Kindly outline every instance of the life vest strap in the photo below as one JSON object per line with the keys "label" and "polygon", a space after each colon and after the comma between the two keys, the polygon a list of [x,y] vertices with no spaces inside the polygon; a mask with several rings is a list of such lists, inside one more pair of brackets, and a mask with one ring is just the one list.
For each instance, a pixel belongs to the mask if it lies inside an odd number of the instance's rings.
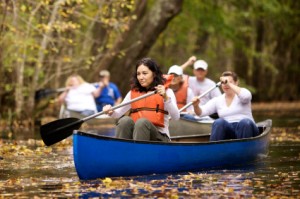
{"label": "life vest strap", "polygon": [[163,110],[158,108],[159,107],[155,108],[141,107],[139,108],[132,109],[131,108],[130,113],[135,113],[141,111],[152,111],[159,112],[163,113],[167,115],[169,114],[168,111]]}

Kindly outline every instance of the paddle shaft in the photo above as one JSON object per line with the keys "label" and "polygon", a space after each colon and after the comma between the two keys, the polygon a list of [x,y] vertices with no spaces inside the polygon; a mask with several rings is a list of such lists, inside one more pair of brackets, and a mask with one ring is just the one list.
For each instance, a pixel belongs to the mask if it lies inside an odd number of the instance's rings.
{"label": "paddle shaft", "polygon": [[[155,94],[157,93],[157,91],[153,91],[149,93],[148,93],[133,99],[127,102],[123,103],[122,103],[111,108],[111,110],[114,110],[127,105],[139,100]],[[99,112],[89,116],[82,119],[80,120],[85,121],[86,121],[93,118],[101,115],[107,113],[104,111],[100,111],[102,112]]]}
{"label": "paddle shaft", "polygon": [[[222,84],[222,82],[218,82],[215,86],[206,91],[196,98],[200,99],[201,98],[213,90],[218,87]],[[187,104],[178,111],[181,112],[193,104],[193,102],[190,102]]]}
{"label": "paddle shaft", "polygon": [[[52,89],[41,89],[36,91],[35,94],[35,99],[38,100],[44,97],[46,97],[55,93],[60,93],[65,91],[69,89],[66,87],[62,87],[64,88]],[[99,83],[95,82],[97,83],[93,83],[91,84],[95,86]]]}

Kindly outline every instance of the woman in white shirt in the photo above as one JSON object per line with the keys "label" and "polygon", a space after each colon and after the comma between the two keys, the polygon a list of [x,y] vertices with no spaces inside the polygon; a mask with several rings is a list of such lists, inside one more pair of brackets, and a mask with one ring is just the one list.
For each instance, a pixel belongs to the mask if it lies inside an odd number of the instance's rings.
{"label": "woman in white shirt", "polygon": [[[105,111],[111,116],[115,118],[120,118],[117,123],[116,130],[116,137],[127,139],[161,141],[168,142],[170,138],[168,127],[169,125],[169,117],[175,120],[179,120],[179,112],[176,103],[176,99],[172,90],[168,88],[166,89],[164,85],[167,81],[163,76],[161,71],[155,61],[150,58],[143,58],[137,62],[135,72],[132,78],[131,90],[126,95],[121,105],[135,98],[143,95],[149,92],[156,90],[157,94],[152,95],[122,107],[115,110],[111,110],[111,105],[107,105],[103,107],[103,111]],[[123,116],[129,109],[130,111],[130,116]]]}
{"label": "woman in white shirt", "polygon": [[218,113],[219,117],[212,125],[212,130],[210,138],[210,141],[213,141],[229,139],[236,139],[252,137],[257,136],[259,132],[252,115],[251,105],[251,101],[252,97],[251,93],[248,89],[239,87],[238,84],[238,79],[237,75],[233,72],[228,71],[223,73],[219,80],[224,83],[222,83],[222,89],[224,93],[220,96],[212,99],[203,106],[199,106],[200,99],[193,98],[193,102],[194,109],[196,114],[200,116],[205,116],[210,115],[214,113]]}
{"label": "woman in white shirt", "polygon": [[75,74],[68,77],[66,81],[66,86],[67,90],[62,93],[58,98],[59,103],[65,103],[66,105],[67,110],[69,110],[77,112],[85,116],[91,115],[97,112],[96,104],[95,101],[95,97],[99,96],[101,90],[96,88],[93,85],[86,82],[83,79],[80,75]]}

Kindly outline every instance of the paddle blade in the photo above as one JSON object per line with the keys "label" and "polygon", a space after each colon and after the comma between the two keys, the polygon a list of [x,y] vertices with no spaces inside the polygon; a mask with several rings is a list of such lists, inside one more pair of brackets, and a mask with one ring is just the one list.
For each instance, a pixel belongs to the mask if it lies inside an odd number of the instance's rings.
{"label": "paddle blade", "polygon": [[43,98],[45,98],[49,96],[50,95],[54,94],[55,92],[55,90],[51,89],[41,89],[35,92],[35,100],[37,101]]}
{"label": "paddle blade", "polygon": [[163,74],[163,76],[166,80],[165,85],[164,83],[165,88],[169,88],[170,84],[172,81],[174,77],[174,75],[170,74]]}
{"label": "paddle blade", "polygon": [[82,124],[84,121],[77,118],[63,118],[65,119],[60,119],[46,124],[41,126],[40,131],[41,137],[45,145],[49,146],[58,142],[72,135],[73,131],[79,129]]}

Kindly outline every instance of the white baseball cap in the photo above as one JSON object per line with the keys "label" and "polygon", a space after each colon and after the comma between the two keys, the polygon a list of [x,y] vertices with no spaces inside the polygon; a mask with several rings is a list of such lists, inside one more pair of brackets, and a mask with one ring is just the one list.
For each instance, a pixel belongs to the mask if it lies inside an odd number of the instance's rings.
{"label": "white baseball cap", "polygon": [[200,69],[207,70],[208,66],[208,64],[203,60],[197,60],[194,64],[194,68],[195,70]]}
{"label": "white baseball cap", "polygon": [[173,74],[171,73],[179,75],[183,75],[183,71],[181,67],[177,65],[174,65],[170,67],[168,71],[168,74]]}

